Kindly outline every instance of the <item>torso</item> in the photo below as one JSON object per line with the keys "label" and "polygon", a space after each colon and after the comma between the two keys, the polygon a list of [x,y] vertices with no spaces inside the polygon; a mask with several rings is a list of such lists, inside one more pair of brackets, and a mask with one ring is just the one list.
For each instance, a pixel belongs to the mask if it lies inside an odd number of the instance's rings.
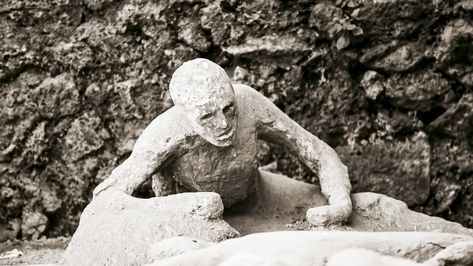
{"label": "torso", "polygon": [[167,166],[166,172],[172,176],[174,180],[190,191],[211,192],[216,192],[221,196],[225,206],[227,207],[246,198],[254,192],[258,175],[257,144],[257,139],[255,126],[251,113],[245,111],[245,103],[239,102],[237,96],[238,114],[238,123],[235,138],[233,144],[227,147],[219,147],[211,144],[198,136],[188,139],[189,149],[184,153],[173,160],[171,164]]}

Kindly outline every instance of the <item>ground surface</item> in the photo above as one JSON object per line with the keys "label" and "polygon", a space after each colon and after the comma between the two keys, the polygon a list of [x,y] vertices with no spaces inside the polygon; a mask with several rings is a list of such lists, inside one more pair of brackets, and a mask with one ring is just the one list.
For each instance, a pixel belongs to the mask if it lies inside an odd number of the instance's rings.
{"label": "ground surface", "polygon": [[7,252],[16,249],[22,252],[23,255],[15,258],[5,259],[0,259],[0,265],[17,265],[52,264],[61,263],[65,260],[62,259],[62,254],[70,240],[70,238],[53,238],[45,240],[27,241],[9,241],[0,244],[0,257]]}

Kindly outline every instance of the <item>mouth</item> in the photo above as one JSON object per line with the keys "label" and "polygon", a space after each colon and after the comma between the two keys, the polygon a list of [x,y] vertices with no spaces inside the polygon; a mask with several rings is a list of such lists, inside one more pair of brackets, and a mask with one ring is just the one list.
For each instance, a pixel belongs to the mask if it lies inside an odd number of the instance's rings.
{"label": "mouth", "polygon": [[223,132],[218,135],[217,135],[216,139],[222,141],[228,140],[228,139],[232,137],[234,132],[233,129],[234,128],[229,127],[231,128],[229,128]]}

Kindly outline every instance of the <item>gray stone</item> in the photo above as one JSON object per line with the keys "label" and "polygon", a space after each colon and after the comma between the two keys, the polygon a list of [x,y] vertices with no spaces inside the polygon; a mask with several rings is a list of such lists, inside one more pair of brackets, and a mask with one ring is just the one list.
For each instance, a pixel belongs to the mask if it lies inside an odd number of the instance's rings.
{"label": "gray stone", "polygon": [[451,22],[446,26],[441,36],[441,41],[438,48],[434,53],[439,67],[447,71],[448,75],[456,79],[465,86],[469,87],[473,87],[473,53],[471,52],[473,48],[473,25],[471,21],[463,19],[459,19]]}
{"label": "gray stone", "polygon": [[338,39],[336,47],[340,50],[349,45],[350,41],[348,36],[358,36],[363,34],[363,30],[354,24],[348,18],[341,9],[326,2],[316,4],[312,9],[309,19],[310,26],[315,27],[317,30],[318,35],[322,38],[334,39]]}
{"label": "gray stone", "polygon": [[61,117],[75,114],[78,110],[80,102],[80,98],[79,91],[71,75],[67,73],[65,73],[53,78],[46,78],[34,91],[35,101],[39,113],[43,116],[47,118]]}
{"label": "gray stone", "polygon": [[61,206],[62,205],[62,201],[58,198],[56,191],[48,187],[45,187],[41,189],[41,200],[43,208],[46,213],[53,213],[57,211]]}
{"label": "gray stone", "polygon": [[221,6],[219,2],[215,2],[210,5],[202,9],[201,10],[201,14],[200,23],[203,28],[211,32],[212,40],[214,44],[223,45],[227,44],[229,39],[232,27],[231,25],[234,21],[235,17],[233,14],[222,11]]}
{"label": "gray stone", "polygon": [[438,105],[445,107],[450,99],[447,93],[451,89],[451,85],[449,81],[443,78],[441,74],[430,71],[418,72],[413,74],[403,75],[393,75],[386,81],[385,86],[386,95],[393,104],[400,107],[423,111],[427,111]]}
{"label": "gray stone", "polygon": [[0,242],[3,242],[16,239],[20,231],[21,227],[21,220],[19,219],[13,219],[4,224],[0,224]]}
{"label": "gray stone", "polygon": [[434,6],[431,1],[396,0],[392,1],[363,0],[359,1],[353,1],[356,7],[351,14],[352,19],[360,26],[369,38],[376,41],[387,42],[393,39],[399,39],[408,36],[414,32],[420,27],[428,23],[433,14]]}
{"label": "gray stone", "polygon": [[[240,238],[225,241],[210,247],[176,256],[168,259],[158,261],[152,265],[204,265],[208,266],[227,265],[242,265],[237,262],[243,262],[247,265],[300,265],[323,266],[333,256],[342,250],[347,249],[359,248],[368,249],[384,255],[404,258],[419,262],[423,262],[448,249],[442,250],[446,247],[460,242],[471,243],[473,238],[464,236],[439,233],[388,232],[378,233],[356,232],[274,232],[254,234]],[[404,264],[349,264],[352,265],[417,265],[413,263],[408,264],[405,259],[396,261]],[[369,252],[369,256],[362,258],[354,258],[354,263],[358,260],[369,259],[373,254]],[[337,258],[332,258],[331,265],[338,260]],[[465,256],[465,249],[459,253]],[[389,259],[395,261],[394,257]]]}
{"label": "gray stone", "polygon": [[[304,56],[310,53],[311,48],[305,42],[294,36],[289,35],[283,36],[266,35],[259,38],[250,37],[242,44],[223,47],[223,50],[228,53],[235,56],[239,56],[247,58],[253,58],[254,55],[264,55],[264,57],[258,57],[259,60],[268,61],[274,61],[283,65],[290,65],[295,63],[301,59]],[[267,56],[267,60],[263,58]]]}
{"label": "gray stone", "polygon": [[434,130],[443,132],[453,137],[460,138],[458,139],[467,138],[473,131],[473,94],[469,93],[462,96],[462,97],[458,102],[454,104],[444,113],[434,121],[430,125]]}
{"label": "gray stone", "polygon": [[77,160],[86,155],[101,148],[104,143],[104,140],[110,137],[109,133],[101,125],[101,118],[94,112],[85,113],[85,114],[73,121],[64,139],[66,148],[64,152],[65,156],[74,160]]}
{"label": "gray stone", "polygon": [[361,84],[365,90],[367,97],[371,99],[372,100],[376,100],[379,94],[383,92],[384,91],[384,87],[383,83],[384,79],[380,74],[374,71],[367,71],[363,76],[363,78],[361,82]]}
{"label": "gray stone", "polygon": [[178,39],[184,42],[190,46],[201,52],[206,52],[211,44],[207,39],[204,34],[200,26],[200,22],[192,19],[193,18],[186,17],[179,20],[178,27]]}
{"label": "gray stone", "polygon": [[381,57],[374,60],[370,62],[366,62],[371,68],[380,69],[389,72],[393,72],[408,71],[412,69],[418,65],[425,57],[423,47],[423,45],[419,43],[410,43],[403,45],[399,46],[394,49],[389,51]]}
{"label": "gray stone", "polygon": [[156,254],[162,256],[158,246],[151,247],[161,240],[172,237],[183,236],[214,242],[237,236],[237,232],[225,222],[219,218],[223,211],[223,204],[218,195],[214,193],[186,193],[149,199],[138,199],[119,192],[107,192],[94,199],[83,212],[79,226],[70,243],[64,255],[69,265],[108,265],[112,264],[129,265],[141,265],[152,261],[149,255],[150,249]]}
{"label": "gray stone", "polygon": [[21,232],[24,237],[28,239],[38,239],[42,234],[45,231],[48,219],[44,214],[38,211],[30,210],[24,210],[22,215]]}

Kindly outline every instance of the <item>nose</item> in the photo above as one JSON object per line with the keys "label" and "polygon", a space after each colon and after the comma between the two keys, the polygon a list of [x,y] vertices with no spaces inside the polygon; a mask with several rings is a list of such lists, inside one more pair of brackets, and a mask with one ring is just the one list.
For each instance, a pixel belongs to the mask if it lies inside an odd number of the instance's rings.
{"label": "nose", "polygon": [[228,125],[228,123],[224,114],[222,111],[218,111],[215,118],[215,125],[217,129],[226,129]]}

